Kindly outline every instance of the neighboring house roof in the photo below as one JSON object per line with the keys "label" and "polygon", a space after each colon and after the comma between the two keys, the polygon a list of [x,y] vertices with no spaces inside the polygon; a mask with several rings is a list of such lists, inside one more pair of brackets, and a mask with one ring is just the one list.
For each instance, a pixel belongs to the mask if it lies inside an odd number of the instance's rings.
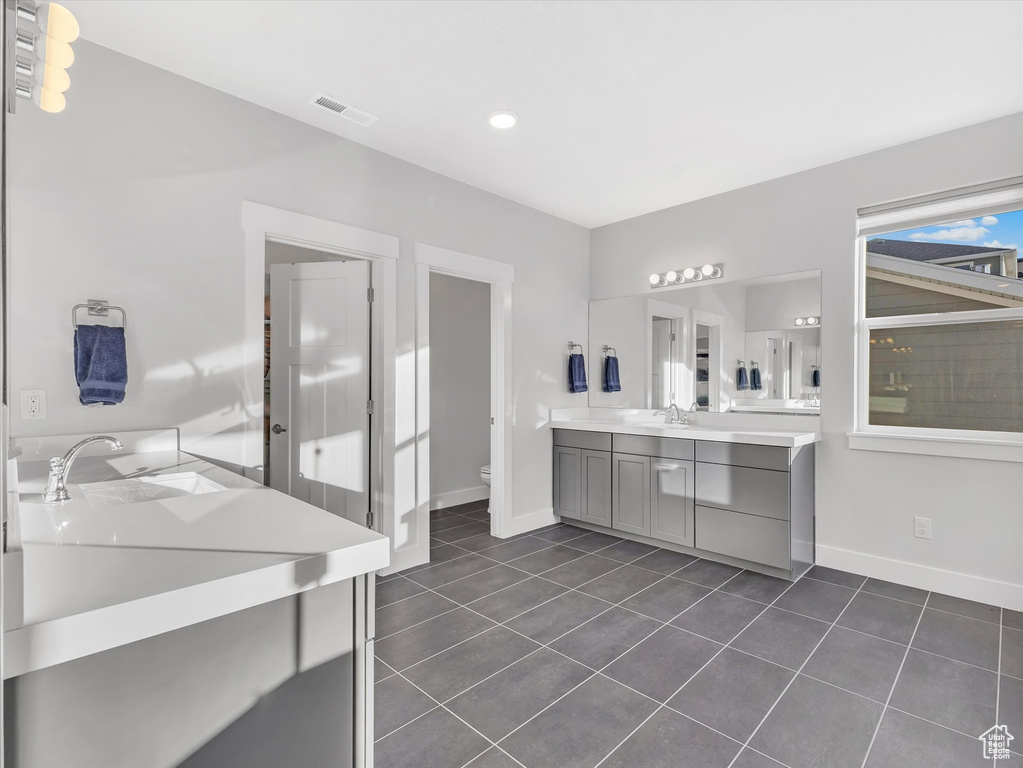
{"label": "neighboring house roof", "polygon": [[970,245],[893,240],[877,238],[867,241],[867,252],[870,253],[923,262],[931,262],[963,258],[980,255],[991,255],[1016,250],[1008,248],[995,248]]}
{"label": "neighboring house roof", "polygon": [[1023,307],[1023,280],[1012,280],[1003,276],[987,274],[924,262],[915,262],[900,258],[867,252],[867,276],[973,299],[985,301],[1007,307]]}

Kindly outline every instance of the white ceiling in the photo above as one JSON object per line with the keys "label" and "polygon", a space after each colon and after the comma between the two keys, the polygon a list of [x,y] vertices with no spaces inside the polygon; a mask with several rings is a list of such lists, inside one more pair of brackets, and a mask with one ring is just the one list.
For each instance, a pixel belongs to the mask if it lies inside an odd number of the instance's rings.
{"label": "white ceiling", "polygon": [[[389,154],[591,228],[874,150],[1023,110],[1023,2],[769,2],[501,2],[433,1],[347,2],[313,0],[63,0],[79,18],[85,38]],[[379,122],[366,129],[307,104],[319,91],[378,115]],[[504,133],[488,127],[485,116],[500,108],[518,112],[520,125]]]}

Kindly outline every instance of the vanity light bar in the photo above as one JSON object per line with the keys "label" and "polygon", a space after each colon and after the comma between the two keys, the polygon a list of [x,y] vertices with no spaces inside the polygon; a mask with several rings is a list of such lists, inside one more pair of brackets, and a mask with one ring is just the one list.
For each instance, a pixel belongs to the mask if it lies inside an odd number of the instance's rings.
{"label": "vanity light bar", "polygon": [[[34,103],[44,111],[53,113],[62,111],[67,103],[64,94],[70,86],[70,79],[66,70],[72,65],[75,56],[70,44],[79,37],[79,25],[73,14],[60,4],[53,2],[38,3],[33,0],[15,0],[8,8],[14,16],[7,22],[14,26],[13,44],[14,66],[9,69],[8,80],[9,92]],[[13,100],[8,102],[8,112],[14,112]]]}
{"label": "vanity light bar", "polygon": [[708,263],[700,267],[689,267],[678,271],[672,270],[662,274],[656,273],[650,275],[649,280],[651,288],[656,288],[693,282],[697,282],[704,279],[715,279],[723,276],[723,263],[713,264]]}
{"label": "vanity light bar", "polygon": [[807,317],[800,317],[795,319],[794,324],[798,327],[818,327],[820,324],[820,316],[809,316]]}

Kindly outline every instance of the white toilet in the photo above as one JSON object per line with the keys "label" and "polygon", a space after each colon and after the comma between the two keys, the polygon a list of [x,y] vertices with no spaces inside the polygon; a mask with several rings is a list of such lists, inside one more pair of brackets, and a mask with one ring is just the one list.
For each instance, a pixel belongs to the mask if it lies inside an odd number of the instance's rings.
{"label": "white toilet", "polygon": [[[487,488],[491,487],[491,465],[486,465],[481,468],[480,476],[482,481]],[[489,505],[487,510],[489,513]]]}

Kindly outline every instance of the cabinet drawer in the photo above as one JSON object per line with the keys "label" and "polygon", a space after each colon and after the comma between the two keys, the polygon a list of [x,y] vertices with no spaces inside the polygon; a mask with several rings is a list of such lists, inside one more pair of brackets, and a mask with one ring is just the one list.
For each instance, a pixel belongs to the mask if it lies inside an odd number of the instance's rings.
{"label": "cabinet drawer", "polygon": [[682,460],[693,460],[695,453],[694,440],[684,439],[621,434],[613,434],[613,452],[636,455],[661,457]]}
{"label": "cabinet drawer", "polygon": [[786,521],[701,506],[696,506],[696,548],[784,569],[790,568],[790,541],[789,526]]}
{"label": "cabinet drawer", "polygon": [[611,451],[611,434],[609,433],[574,430],[554,429],[554,446],[561,446],[592,450]]}
{"label": "cabinet drawer", "polygon": [[761,469],[781,471],[789,471],[789,449],[784,447],[765,446],[708,441],[697,441],[696,456],[697,461]]}
{"label": "cabinet drawer", "polygon": [[775,471],[697,462],[696,469],[696,504],[773,518],[788,520],[790,512],[789,474]]}

